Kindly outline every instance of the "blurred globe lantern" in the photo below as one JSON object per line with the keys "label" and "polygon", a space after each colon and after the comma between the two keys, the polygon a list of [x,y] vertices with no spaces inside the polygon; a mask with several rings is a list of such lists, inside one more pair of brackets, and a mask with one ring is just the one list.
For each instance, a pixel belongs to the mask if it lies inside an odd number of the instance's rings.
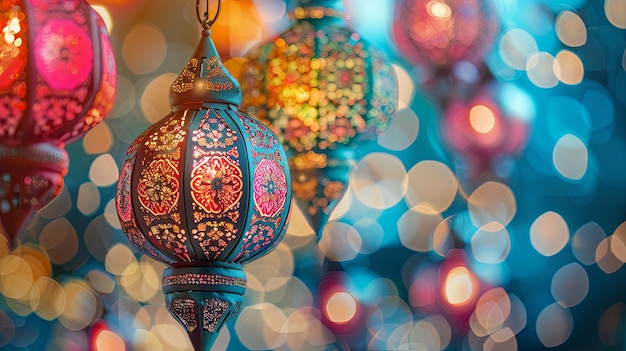
{"label": "blurred globe lantern", "polygon": [[452,100],[444,113],[441,123],[442,132],[446,142],[466,164],[463,168],[467,169],[468,178],[473,179],[493,175],[497,162],[518,155],[524,148],[527,143],[534,114],[533,101],[525,92],[511,84],[493,82],[480,88],[476,93],[466,97]]}
{"label": "blurred globe lantern", "polygon": [[493,41],[498,29],[497,14],[491,0],[400,0],[396,3],[393,28],[396,45],[401,55],[419,68],[419,79],[427,92],[436,99],[444,109],[455,96],[463,96],[472,92],[484,77],[490,75],[483,63],[483,56]]}
{"label": "blurred globe lantern", "polygon": [[116,196],[117,209],[122,227],[130,242],[147,255],[168,265],[163,275],[162,285],[168,309],[187,331],[196,350],[209,350],[222,326],[238,314],[246,285],[246,278],[241,265],[267,253],[277,245],[284,235],[288,221],[291,199],[291,184],[286,154],[275,135],[259,122],[238,111],[242,96],[240,86],[222,64],[210,36],[210,21],[204,18],[201,42],[170,90],[171,112],[137,138],[130,146],[120,172]]}
{"label": "blurred globe lantern", "polygon": [[61,190],[64,176],[68,170],[69,160],[63,146],[75,140],[102,121],[112,107],[115,95],[116,75],[114,56],[111,49],[107,30],[100,16],[84,0],[29,1],[5,0],[0,3],[0,26],[2,30],[0,41],[0,230],[11,247],[14,239],[32,213],[52,200]]}
{"label": "blurred globe lantern", "polygon": [[375,139],[378,134],[387,128],[390,116],[397,108],[398,90],[395,72],[383,52],[379,51],[346,26],[341,10],[344,6],[340,0],[301,0],[291,13],[294,22],[288,30],[248,54],[248,68],[241,79],[244,97],[241,109],[255,116],[275,132],[287,151],[292,173],[294,197],[313,228],[319,235],[331,212],[346,189],[350,167],[355,160],[357,143]]}

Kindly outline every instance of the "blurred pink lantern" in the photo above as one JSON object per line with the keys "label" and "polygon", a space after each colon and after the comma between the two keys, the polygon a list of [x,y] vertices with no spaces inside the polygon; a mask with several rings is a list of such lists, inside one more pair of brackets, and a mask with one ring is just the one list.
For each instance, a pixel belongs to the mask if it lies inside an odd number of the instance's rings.
{"label": "blurred pink lantern", "polygon": [[492,42],[498,27],[493,6],[489,0],[401,0],[397,2],[393,29],[399,50],[405,57],[415,63],[428,64],[441,67],[450,66],[460,61],[465,60],[472,62],[479,62],[486,49]]}
{"label": "blurred pink lantern", "polygon": [[530,106],[533,101],[520,90],[511,86],[497,83],[492,83],[480,89],[477,94],[466,99],[461,98],[450,101],[442,120],[442,131],[444,138],[450,147],[467,162],[468,174],[470,178],[477,178],[491,174],[496,161],[501,158],[513,157],[521,153],[527,143],[532,118],[534,114],[532,107],[521,106],[516,96],[528,99]]}
{"label": "blurred pink lantern", "polygon": [[0,40],[0,230],[11,247],[14,239],[33,212],[41,208],[55,197],[63,186],[63,176],[68,172],[69,160],[63,146],[77,139],[103,120],[113,106],[116,83],[116,68],[107,30],[100,16],[83,0],[20,1],[16,0],[1,0],[0,5],[0,24],[3,34]]}
{"label": "blurred pink lantern", "polygon": [[401,55],[417,66],[419,73],[416,78],[420,80],[425,90],[445,109],[454,96],[463,96],[475,89],[478,84],[490,75],[483,63],[483,56],[492,44],[498,29],[497,15],[491,0],[399,0],[396,5],[393,32],[397,47]]}
{"label": "blurred pink lantern", "polygon": [[445,316],[455,334],[466,334],[469,329],[470,316],[474,312],[478,299],[488,286],[485,282],[481,281],[473,271],[465,251],[461,249],[451,249],[443,261],[420,268],[414,275],[409,290],[409,303],[420,313]]}

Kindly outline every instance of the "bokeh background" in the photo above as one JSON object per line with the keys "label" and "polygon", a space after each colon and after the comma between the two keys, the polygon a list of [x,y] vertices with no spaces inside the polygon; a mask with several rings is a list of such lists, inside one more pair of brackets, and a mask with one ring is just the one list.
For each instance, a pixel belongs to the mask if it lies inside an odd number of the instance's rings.
{"label": "bokeh background", "polygon": [[[486,48],[474,64],[457,66],[456,79],[436,79],[440,73],[406,58],[393,36],[396,0],[346,0],[347,21],[362,36],[384,50],[391,59],[398,77],[401,98],[390,128],[377,142],[361,145],[350,178],[350,188],[333,213],[319,243],[301,213],[295,209],[285,241],[271,254],[246,266],[248,286],[241,315],[222,330],[214,350],[620,350],[626,349],[624,316],[626,261],[626,2],[622,0],[493,0],[494,10],[481,25],[497,25],[493,38],[484,37]],[[168,90],[200,39],[193,0],[91,0],[107,22],[118,65],[118,92],[114,109],[105,122],[67,148],[72,163],[61,195],[32,219],[13,253],[0,253],[0,350],[169,350],[191,350],[186,333],[167,312],[159,285],[163,266],[132,249],[121,230],[114,205],[115,184],[126,149],[138,134],[169,113]],[[501,131],[505,140],[523,131],[521,147],[491,158],[481,173],[474,170],[485,158],[468,158],[460,146],[446,140],[446,131],[465,128],[450,121],[445,108],[454,101],[465,105],[475,88],[488,85],[502,113],[523,121],[517,129]],[[245,53],[289,27],[288,5],[282,0],[224,0],[221,14],[213,29],[213,38],[230,70],[245,69]]]}

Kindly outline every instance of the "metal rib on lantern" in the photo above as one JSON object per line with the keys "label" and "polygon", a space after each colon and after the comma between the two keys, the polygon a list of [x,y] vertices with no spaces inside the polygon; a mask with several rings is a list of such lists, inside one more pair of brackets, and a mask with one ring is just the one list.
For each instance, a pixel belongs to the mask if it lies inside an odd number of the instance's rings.
{"label": "metal rib on lantern", "polygon": [[12,247],[14,239],[33,212],[51,201],[63,187],[63,176],[68,172],[69,159],[63,145],[73,141],[102,121],[112,107],[115,95],[116,79],[115,62],[106,27],[98,14],[84,0],[29,1],[5,0],[0,2],[0,24],[3,34],[0,38],[0,231],[8,241],[8,246]]}
{"label": "metal rib on lantern", "polygon": [[163,289],[168,309],[187,331],[196,350],[209,350],[222,326],[239,312],[247,281],[241,265],[270,252],[281,240],[286,230],[291,202],[291,182],[286,154],[275,136],[266,126],[237,110],[242,98],[240,86],[223,65],[210,36],[210,21],[205,17],[200,44],[171,88],[170,99],[172,110],[164,119],[152,126],[131,144],[121,170],[116,197],[117,208],[122,227],[130,242],[147,255],[168,265],[163,274]]}
{"label": "metal rib on lantern", "polygon": [[343,7],[341,0],[301,0],[291,14],[295,20],[292,27],[271,41],[259,47],[248,55],[248,68],[241,79],[244,96],[242,110],[255,116],[275,132],[287,151],[292,173],[294,196],[298,205],[319,237],[332,211],[346,189],[350,167],[354,163],[356,147],[359,142],[374,140],[389,125],[389,117],[397,108],[398,90],[395,72],[383,52],[373,47],[356,33],[347,27],[340,11]]}

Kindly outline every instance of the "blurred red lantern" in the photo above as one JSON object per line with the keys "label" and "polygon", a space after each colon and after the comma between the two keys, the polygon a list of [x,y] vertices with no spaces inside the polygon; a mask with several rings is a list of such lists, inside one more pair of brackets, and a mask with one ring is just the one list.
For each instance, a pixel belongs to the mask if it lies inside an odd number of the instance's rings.
{"label": "blurred red lantern", "polygon": [[32,213],[52,200],[62,188],[63,176],[67,173],[69,161],[63,145],[75,140],[102,121],[112,107],[115,95],[116,79],[115,63],[106,27],[98,14],[83,0],[29,1],[3,0],[0,4],[0,26],[2,30],[0,41],[0,229],[11,247],[14,239]]}
{"label": "blurred red lantern", "polygon": [[460,249],[454,249],[449,251],[444,260],[438,264],[422,268],[416,275],[409,289],[409,303],[420,312],[431,314],[441,314],[446,317],[451,326],[456,333],[465,334],[469,327],[469,319],[474,310],[479,297],[485,289],[485,283],[480,281],[471,268],[464,251]]}
{"label": "blurred red lantern", "polygon": [[163,275],[162,286],[169,311],[185,327],[196,350],[209,350],[223,325],[238,314],[246,285],[246,279],[242,265],[271,251],[282,239],[286,231],[291,203],[291,183],[286,154],[275,136],[266,126],[237,110],[242,98],[240,86],[223,65],[210,36],[210,21],[205,19],[201,42],[170,90],[171,112],[137,138],[129,148],[119,179],[116,197],[117,208],[122,228],[130,241],[145,254],[168,265]]}
{"label": "blurred red lantern", "polygon": [[396,45],[401,55],[420,68],[418,76],[424,88],[439,104],[444,110],[451,100],[458,96],[464,96],[475,90],[480,81],[490,78],[490,74],[483,63],[483,56],[492,43],[498,28],[497,14],[491,0],[399,0],[396,4],[393,28]]}
{"label": "blurred red lantern", "polygon": [[[498,83],[492,83],[482,88],[474,95],[466,99],[460,98],[451,100],[442,120],[442,132],[448,145],[467,162],[468,173],[470,178],[477,178],[492,174],[494,164],[500,157],[511,157],[520,153],[526,145],[534,112],[532,107],[532,100],[520,90]],[[520,100],[523,105],[520,110]]]}

